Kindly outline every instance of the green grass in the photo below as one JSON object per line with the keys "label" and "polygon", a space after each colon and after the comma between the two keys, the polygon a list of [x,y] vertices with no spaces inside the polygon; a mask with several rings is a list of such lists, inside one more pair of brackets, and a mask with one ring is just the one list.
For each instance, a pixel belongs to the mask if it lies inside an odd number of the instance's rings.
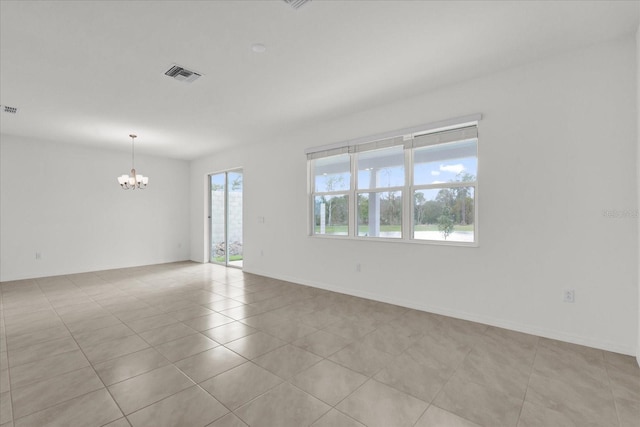
{"label": "green grass", "polygon": [[[241,255],[232,255],[229,257],[229,261],[238,261],[243,259],[243,256]],[[213,260],[216,262],[225,262],[225,257],[223,256],[219,257],[215,257]]]}

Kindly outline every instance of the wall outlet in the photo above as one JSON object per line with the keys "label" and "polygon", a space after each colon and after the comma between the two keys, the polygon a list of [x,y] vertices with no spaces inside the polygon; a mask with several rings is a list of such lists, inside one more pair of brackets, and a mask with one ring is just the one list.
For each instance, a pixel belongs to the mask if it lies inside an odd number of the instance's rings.
{"label": "wall outlet", "polygon": [[36,260],[40,260],[42,259],[42,255],[41,252],[36,252],[35,254],[35,258]]}
{"label": "wall outlet", "polygon": [[261,250],[260,253],[261,256],[264,256],[264,250]]}
{"label": "wall outlet", "polygon": [[574,303],[575,301],[575,290],[573,289],[565,289],[563,292],[563,302],[568,303]]}
{"label": "wall outlet", "polygon": [[361,272],[361,265],[362,264],[358,263],[356,265],[356,272]]}

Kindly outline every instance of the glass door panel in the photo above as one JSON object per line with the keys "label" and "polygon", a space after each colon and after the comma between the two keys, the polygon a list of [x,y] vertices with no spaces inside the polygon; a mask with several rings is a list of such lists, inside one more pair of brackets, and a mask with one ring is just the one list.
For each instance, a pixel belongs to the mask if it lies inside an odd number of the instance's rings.
{"label": "glass door panel", "polygon": [[225,237],[226,223],[226,173],[221,173],[210,176],[211,199],[211,211],[210,220],[211,240],[210,261],[212,262],[226,264],[226,241]]}
{"label": "glass door panel", "polygon": [[227,264],[231,266],[242,267],[243,263],[243,220],[242,216],[243,210],[243,176],[242,171],[227,172],[228,182],[227,201],[227,224],[228,246],[227,250],[228,256]]}
{"label": "glass door panel", "polygon": [[241,268],[243,264],[243,220],[242,216],[243,206],[243,175],[241,170],[237,170],[210,175],[210,240],[211,244],[210,251],[210,262]]}

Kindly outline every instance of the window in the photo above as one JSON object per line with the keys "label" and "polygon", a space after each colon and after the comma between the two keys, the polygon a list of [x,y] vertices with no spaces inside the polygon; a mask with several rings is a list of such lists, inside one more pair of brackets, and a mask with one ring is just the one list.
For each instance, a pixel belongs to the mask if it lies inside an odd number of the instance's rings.
{"label": "window", "polygon": [[[440,142],[432,134],[414,138],[413,144],[413,226],[412,239],[423,240],[459,242],[471,243],[475,242],[475,196],[477,184],[477,137],[468,129],[463,129],[437,135],[442,140],[444,135],[455,141],[449,142]],[[460,140],[455,139],[468,137],[470,133],[474,137]]]}
{"label": "window", "polygon": [[375,237],[402,238],[402,215],[403,211],[402,198],[405,183],[404,150],[402,144],[386,148],[364,151],[357,155],[357,189],[356,193],[357,203],[358,230],[357,235],[361,237]]}
{"label": "window", "polygon": [[349,153],[318,158],[312,162],[313,172],[313,185],[314,191],[313,195],[314,229],[313,233],[320,235],[348,235],[349,225],[349,196],[351,185],[351,161]]}
{"label": "window", "polygon": [[480,115],[466,117],[456,126],[427,126],[400,131],[390,136],[365,138],[347,143],[334,145],[327,149],[308,149],[310,201],[312,216],[311,235],[398,241],[449,243],[464,245],[477,245],[477,224],[478,150],[477,121]]}

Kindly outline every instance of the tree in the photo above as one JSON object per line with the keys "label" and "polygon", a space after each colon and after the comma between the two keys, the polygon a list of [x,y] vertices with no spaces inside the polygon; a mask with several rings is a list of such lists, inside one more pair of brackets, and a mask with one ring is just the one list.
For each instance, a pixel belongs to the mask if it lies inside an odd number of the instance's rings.
{"label": "tree", "polygon": [[[469,198],[469,187],[455,187],[456,213],[459,212],[460,216],[459,220],[460,224],[465,225],[467,224],[467,209],[466,205]],[[464,171],[461,172],[456,175],[456,182],[471,182],[475,180],[475,176]]]}
{"label": "tree", "polygon": [[423,193],[418,191],[414,195],[414,205],[415,209],[414,214],[414,218],[415,224],[423,224],[425,219],[426,207],[426,200]]}
{"label": "tree", "polygon": [[[331,192],[329,191],[334,191],[335,187],[338,187],[338,185],[343,183],[343,179],[344,179],[343,175],[332,175],[327,177],[325,183],[326,187],[326,191]],[[329,197],[327,202],[328,212],[327,225],[330,226],[332,225],[333,205],[335,197]]]}
{"label": "tree", "polygon": [[444,208],[443,213],[438,219],[438,228],[443,234],[445,241],[449,235],[453,232],[454,225],[454,221],[452,217],[450,208],[448,206]]}
{"label": "tree", "polygon": [[242,176],[241,174],[237,174],[237,175],[233,180],[231,184],[231,190],[234,191],[240,190],[242,186]]}

